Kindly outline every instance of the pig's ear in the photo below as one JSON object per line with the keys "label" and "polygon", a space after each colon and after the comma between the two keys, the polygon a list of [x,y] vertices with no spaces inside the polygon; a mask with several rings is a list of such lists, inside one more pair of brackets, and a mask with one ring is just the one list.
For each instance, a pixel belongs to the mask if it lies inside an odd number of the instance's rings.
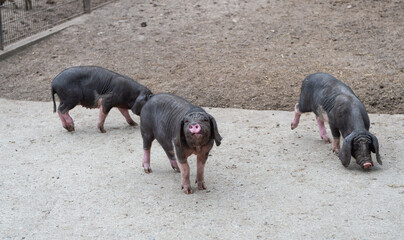
{"label": "pig's ear", "polygon": [[144,105],[147,101],[150,98],[148,94],[142,94],[137,97],[137,98],[134,105],[133,105],[131,109],[133,113],[139,116]]}
{"label": "pig's ear", "polygon": [[221,143],[222,138],[218,131],[218,129],[215,119],[211,116],[209,115],[210,122],[211,128],[211,138],[215,140],[216,145],[219,146]]}
{"label": "pig's ear", "polygon": [[356,134],[357,133],[353,132],[345,138],[343,142],[343,145],[338,155],[339,159],[340,159],[342,164],[344,167],[348,167],[350,163],[351,157],[352,141]]}
{"label": "pig's ear", "polygon": [[373,134],[369,133],[370,137],[371,137],[372,143],[370,147],[371,151],[376,154],[376,158],[378,163],[381,165],[382,165],[382,161],[379,153],[379,148],[378,139]]}
{"label": "pig's ear", "polygon": [[184,124],[184,119],[181,119],[181,121],[179,123],[178,129],[179,133],[174,138],[174,145],[178,146],[180,148],[187,145],[184,130],[183,132]]}
{"label": "pig's ear", "polygon": [[182,142],[186,142],[184,130],[184,119],[185,118],[181,119],[179,130],[180,131],[179,136],[180,136],[179,141],[180,139],[179,143],[182,144]]}

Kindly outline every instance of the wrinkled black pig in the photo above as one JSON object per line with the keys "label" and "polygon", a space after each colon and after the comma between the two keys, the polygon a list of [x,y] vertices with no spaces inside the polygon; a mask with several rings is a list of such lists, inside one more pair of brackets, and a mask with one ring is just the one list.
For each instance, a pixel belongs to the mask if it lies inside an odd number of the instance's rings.
{"label": "wrinkled black pig", "polygon": [[58,109],[58,113],[63,125],[69,132],[74,131],[74,123],[69,114],[69,110],[73,109],[77,105],[81,105],[88,108],[100,108],[98,127],[101,132],[105,134],[104,123],[106,118],[112,107],[117,107],[130,125],[134,126],[138,125],[132,120],[127,109],[131,109],[134,114],[139,115],[142,108],[148,99],[152,96],[152,92],[144,86],[136,82],[130,78],[100,67],[90,66],[82,66],[80,67],[71,67],[61,72],[52,82],[51,90],[54,106],[54,112],[56,112],[56,104],[54,95],[55,93],[59,96],[60,102]]}
{"label": "wrinkled black pig", "polygon": [[181,97],[169,94],[156,94],[145,104],[141,112],[140,123],[141,132],[143,140],[143,146],[144,154],[142,163],[145,173],[151,173],[150,160],[150,150],[153,140],[156,139],[163,148],[169,159],[173,169],[181,171],[181,182],[183,190],[187,194],[192,193],[192,189],[190,183],[190,170],[187,159],[191,154],[197,154],[197,171],[196,182],[200,190],[206,189],[204,181],[204,167],[208,157],[209,152],[213,146],[214,142],[219,146],[222,138],[219,133],[215,119],[201,108],[193,105]]}
{"label": "wrinkled black pig", "polygon": [[[302,84],[300,98],[298,103],[295,107],[295,115],[291,125],[291,129],[297,128],[301,114],[307,112],[314,112],[316,117],[320,132],[321,138],[327,142],[331,142],[327,136],[324,121],[328,122],[333,136],[333,144],[332,149],[339,157],[344,167],[348,167],[351,159],[351,154],[355,158],[357,163],[364,169],[368,169],[373,166],[371,152],[375,152],[378,164],[382,165],[377,138],[369,132],[370,121],[364,105],[348,86],[331,75],[324,73],[316,73],[306,77]],[[344,139],[342,148],[340,152],[340,137],[341,133]]]}

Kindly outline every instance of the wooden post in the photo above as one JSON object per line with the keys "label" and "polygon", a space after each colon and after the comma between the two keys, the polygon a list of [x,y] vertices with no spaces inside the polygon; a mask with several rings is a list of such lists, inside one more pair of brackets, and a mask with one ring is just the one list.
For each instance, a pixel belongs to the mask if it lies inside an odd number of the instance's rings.
{"label": "wooden post", "polygon": [[91,0],[83,0],[83,5],[85,14],[86,13],[91,13]]}
{"label": "wooden post", "polygon": [[4,50],[3,41],[3,35],[2,24],[1,9],[1,5],[0,7],[0,50]]}

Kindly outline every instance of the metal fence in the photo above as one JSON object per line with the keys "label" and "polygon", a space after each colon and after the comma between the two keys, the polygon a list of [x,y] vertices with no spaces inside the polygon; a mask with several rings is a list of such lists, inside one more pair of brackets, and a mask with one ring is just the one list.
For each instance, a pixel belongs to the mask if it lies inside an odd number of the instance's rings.
{"label": "metal fence", "polygon": [[0,0],[0,49],[3,50],[5,46],[27,37],[48,29],[67,21],[82,14],[91,12],[91,10],[116,0]]}

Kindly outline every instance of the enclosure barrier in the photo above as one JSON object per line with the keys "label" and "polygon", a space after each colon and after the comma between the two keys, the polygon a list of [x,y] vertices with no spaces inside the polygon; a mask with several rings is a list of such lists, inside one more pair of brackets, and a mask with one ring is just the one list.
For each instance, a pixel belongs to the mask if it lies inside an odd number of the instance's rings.
{"label": "enclosure barrier", "polygon": [[0,50],[4,50],[4,46],[8,45],[17,41],[53,27],[85,13],[89,13],[94,9],[117,0],[0,0]]}

